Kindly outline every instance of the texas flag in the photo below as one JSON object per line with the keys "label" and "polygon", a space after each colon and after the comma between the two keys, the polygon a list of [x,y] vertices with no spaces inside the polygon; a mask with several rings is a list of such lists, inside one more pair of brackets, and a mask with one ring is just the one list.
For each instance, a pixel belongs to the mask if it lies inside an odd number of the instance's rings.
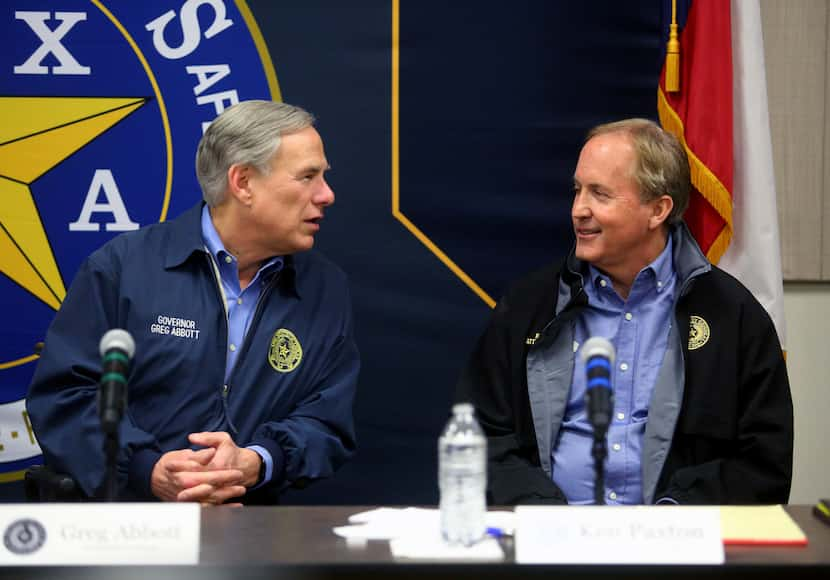
{"label": "texas flag", "polygon": [[[691,4],[670,0],[679,43],[670,32],[669,46],[658,89],[658,112],[662,125],[681,139],[689,156],[694,190],[685,219],[710,261],[732,274],[751,290],[773,319],[783,345],[785,341],[782,276],[760,10],[758,0],[694,0]],[[687,5],[686,15],[680,13]]]}

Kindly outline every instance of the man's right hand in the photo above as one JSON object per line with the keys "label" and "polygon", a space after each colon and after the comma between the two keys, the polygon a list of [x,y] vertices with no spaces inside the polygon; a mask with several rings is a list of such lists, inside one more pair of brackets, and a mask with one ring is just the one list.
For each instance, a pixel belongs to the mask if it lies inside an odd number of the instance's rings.
{"label": "man's right hand", "polygon": [[208,469],[208,465],[215,455],[215,448],[207,448],[196,451],[186,449],[167,452],[156,462],[151,475],[151,489],[154,495],[164,501],[193,501],[209,504],[221,504],[229,499],[244,495],[246,488],[242,485],[243,473],[237,469]]}

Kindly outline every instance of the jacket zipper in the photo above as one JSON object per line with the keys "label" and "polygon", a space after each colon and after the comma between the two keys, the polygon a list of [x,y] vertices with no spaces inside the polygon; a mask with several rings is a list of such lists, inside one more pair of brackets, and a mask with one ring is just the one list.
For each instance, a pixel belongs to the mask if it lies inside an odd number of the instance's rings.
{"label": "jacket zipper", "polygon": [[[258,324],[262,310],[262,305],[269,296],[280,276],[278,271],[265,288],[261,292],[255,307],[254,315],[249,329],[244,338],[233,368],[230,373],[228,380],[223,382],[221,396],[222,394],[223,407],[228,424],[234,434],[239,432],[234,424],[228,409],[228,400],[230,393],[230,386],[236,370],[246,354],[250,343],[250,336]],[[225,349],[228,349],[229,335],[229,315],[227,305],[227,296],[222,285],[220,272],[212,254],[206,249],[207,256],[210,263],[214,279],[219,293],[219,297],[225,313]],[[223,349],[223,355],[227,361],[227,351]],[[227,362],[223,368],[223,379],[227,366]]]}

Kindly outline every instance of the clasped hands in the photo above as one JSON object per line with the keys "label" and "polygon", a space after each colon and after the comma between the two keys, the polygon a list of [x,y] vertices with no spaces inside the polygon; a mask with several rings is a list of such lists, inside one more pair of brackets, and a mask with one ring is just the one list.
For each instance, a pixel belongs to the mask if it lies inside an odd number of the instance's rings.
{"label": "clasped hands", "polygon": [[244,495],[247,488],[257,484],[261,462],[260,455],[250,449],[238,447],[227,432],[201,432],[188,435],[189,442],[204,448],[197,451],[186,449],[171,451],[164,454],[154,466],[151,476],[151,488],[154,495],[164,501],[199,502],[203,504],[221,504],[230,499]]}

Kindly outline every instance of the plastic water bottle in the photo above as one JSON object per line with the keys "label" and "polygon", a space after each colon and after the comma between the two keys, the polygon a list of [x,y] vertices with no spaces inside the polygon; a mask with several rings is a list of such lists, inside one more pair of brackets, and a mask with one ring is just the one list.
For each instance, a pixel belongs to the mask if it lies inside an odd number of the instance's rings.
{"label": "plastic water bottle", "polygon": [[450,544],[469,546],[480,540],[485,535],[486,493],[486,439],[474,415],[473,405],[466,403],[453,405],[453,414],[439,440],[439,476],[441,531],[446,542]]}

